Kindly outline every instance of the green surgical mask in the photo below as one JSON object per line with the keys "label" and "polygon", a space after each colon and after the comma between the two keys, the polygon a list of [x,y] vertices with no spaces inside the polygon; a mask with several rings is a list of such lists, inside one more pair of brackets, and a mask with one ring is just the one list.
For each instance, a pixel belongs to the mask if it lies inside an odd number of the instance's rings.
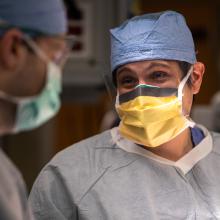
{"label": "green surgical mask", "polygon": [[12,132],[15,133],[26,130],[30,130],[38,127],[53,117],[58,111],[60,107],[60,98],[59,96],[61,92],[61,71],[59,67],[55,64],[53,62],[49,62],[47,72],[47,81],[44,88],[39,95],[29,98],[19,99],[17,103],[16,121],[15,122],[14,128]]}
{"label": "green surgical mask", "polygon": [[31,130],[40,126],[47,121],[53,117],[58,111],[60,107],[60,98],[59,96],[61,92],[61,69],[54,63],[50,61],[47,65],[47,73],[46,77],[47,77],[46,81],[45,86],[41,92],[36,96],[22,98],[20,97],[15,97],[7,94],[1,91],[0,93],[0,97],[13,103],[17,105],[15,121],[13,128],[10,133],[17,133],[21,131]]}
{"label": "green surgical mask", "polygon": [[60,107],[60,103],[61,83],[62,85],[61,78],[61,68],[55,62],[51,61],[41,49],[29,38],[25,37],[25,41],[42,60],[44,60],[47,65],[46,80],[44,87],[38,95],[29,97],[16,97],[8,94],[0,90],[0,98],[11,102],[16,104],[17,108],[16,109],[16,113],[15,122],[13,127],[10,133],[16,133],[21,131],[30,130],[38,127],[53,117],[58,111]]}

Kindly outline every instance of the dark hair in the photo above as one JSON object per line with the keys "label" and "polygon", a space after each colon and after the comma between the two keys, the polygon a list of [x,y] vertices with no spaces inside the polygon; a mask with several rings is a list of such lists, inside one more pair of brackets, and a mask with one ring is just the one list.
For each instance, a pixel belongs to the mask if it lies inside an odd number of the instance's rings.
{"label": "dark hair", "polygon": [[115,87],[117,87],[117,77],[116,79],[117,72],[116,74],[117,70],[116,68],[112,73],[112,81]]}
{"label": "dark hair", "polygon": [[[190,67],[193,65],[189,63],[184,61],[177,61],[178,64],[182,72],[182,78],[184,78],[188,72],[190,68]],[[192,76],[190,75],[189,79],[187,81],[188,86],[191,87],[193,84],[192,80]],[[193,95],[193,104],[195,101],[195,95]]]}

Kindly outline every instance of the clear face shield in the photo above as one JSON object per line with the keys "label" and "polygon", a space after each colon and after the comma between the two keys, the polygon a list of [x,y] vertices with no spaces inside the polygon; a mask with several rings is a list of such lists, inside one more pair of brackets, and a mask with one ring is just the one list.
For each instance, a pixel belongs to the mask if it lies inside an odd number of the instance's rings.
{"label": "clear face shield", "polygon": [[[113,81],[112,75],[109,71],[109,74],[107,71],[101,74],[103,81],[105,85],[106,91],[108,95],[110,102],[113,103],[115,102],[115,98],[117,94],[117,89],[114,84]],[[105,68],[107,68],[106,66]]]}

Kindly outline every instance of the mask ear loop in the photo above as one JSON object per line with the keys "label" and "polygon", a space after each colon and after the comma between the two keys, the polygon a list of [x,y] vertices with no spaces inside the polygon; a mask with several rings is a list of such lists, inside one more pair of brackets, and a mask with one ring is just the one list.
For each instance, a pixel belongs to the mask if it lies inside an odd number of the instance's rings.
{"label": "mask ear loop", "polygon": [[[193,65],[192,65],[189,70],[187,74],[184,78],[180,83],[178,89],[178,99],[182,104],[183,90],[183,89],[186,83],[193,71]],[[193,122],[189,116],[190,115],[185,115],[186,119],[187,117],[189,127],[193,127],[195,126],[195,122]]]}
{"label": "mask ear loop", "polygon": [[115,101],[115,107],[118,107],[120,105],[119,102],[119,92],[117,90],[117,93]]}
{"label": "mask ear loop", "polygon": [[48,57],[41,48],[37,46],[37,45],[28,35],[24,34],[23,35],[23,39],[27,44],[39,57],[39,59],[40,57],[43,61],[48,62],[51,60]]}
{"label": "mask ear loop", "polygon": [[181,103],[182,101],[183,93],[183,89],[186,83],[193,71],[193,65],[192,65],[189,70],[187,74],[180,83],[178,87],[178,99]]}
{"label": "mask ear loop", "polygon": [[6,100],[15,104],[21,103],[22,102],[26,102],[32,100],[34,97],[35,99],[35,96],[27,97],[23,97],[13,96],[4,92],[5,91],[0,91],[0,99]]}

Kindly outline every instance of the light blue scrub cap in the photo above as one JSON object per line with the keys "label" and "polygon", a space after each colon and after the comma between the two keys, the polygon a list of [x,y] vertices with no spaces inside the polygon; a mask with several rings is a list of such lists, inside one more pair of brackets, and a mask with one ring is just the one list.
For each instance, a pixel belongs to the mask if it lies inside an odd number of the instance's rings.
{"label": "light blue scrub cap", "polygon": [[125,22],[120,26],[110,30],[111,34],[111,66],[112,72],[118,68],[118,67],[127,63],[138,61],[160,59],[185,61],[192,64],[196,62],[196,57],[193,39],[190,31],[183,16],[181,14],[174,11],[163,11],[165,12],[147,14],[135,17]]}
{"label": "light blue scrub cap", "polygon": [[[0,0],[0,20],[6,21],[10,25],[22,28],[30,29],[50,35],[54,35],[64,33],[67,31],[67,23],[66,14],[62,0]],[[0,27],[0,35],[2,35],[4,31]]]}

